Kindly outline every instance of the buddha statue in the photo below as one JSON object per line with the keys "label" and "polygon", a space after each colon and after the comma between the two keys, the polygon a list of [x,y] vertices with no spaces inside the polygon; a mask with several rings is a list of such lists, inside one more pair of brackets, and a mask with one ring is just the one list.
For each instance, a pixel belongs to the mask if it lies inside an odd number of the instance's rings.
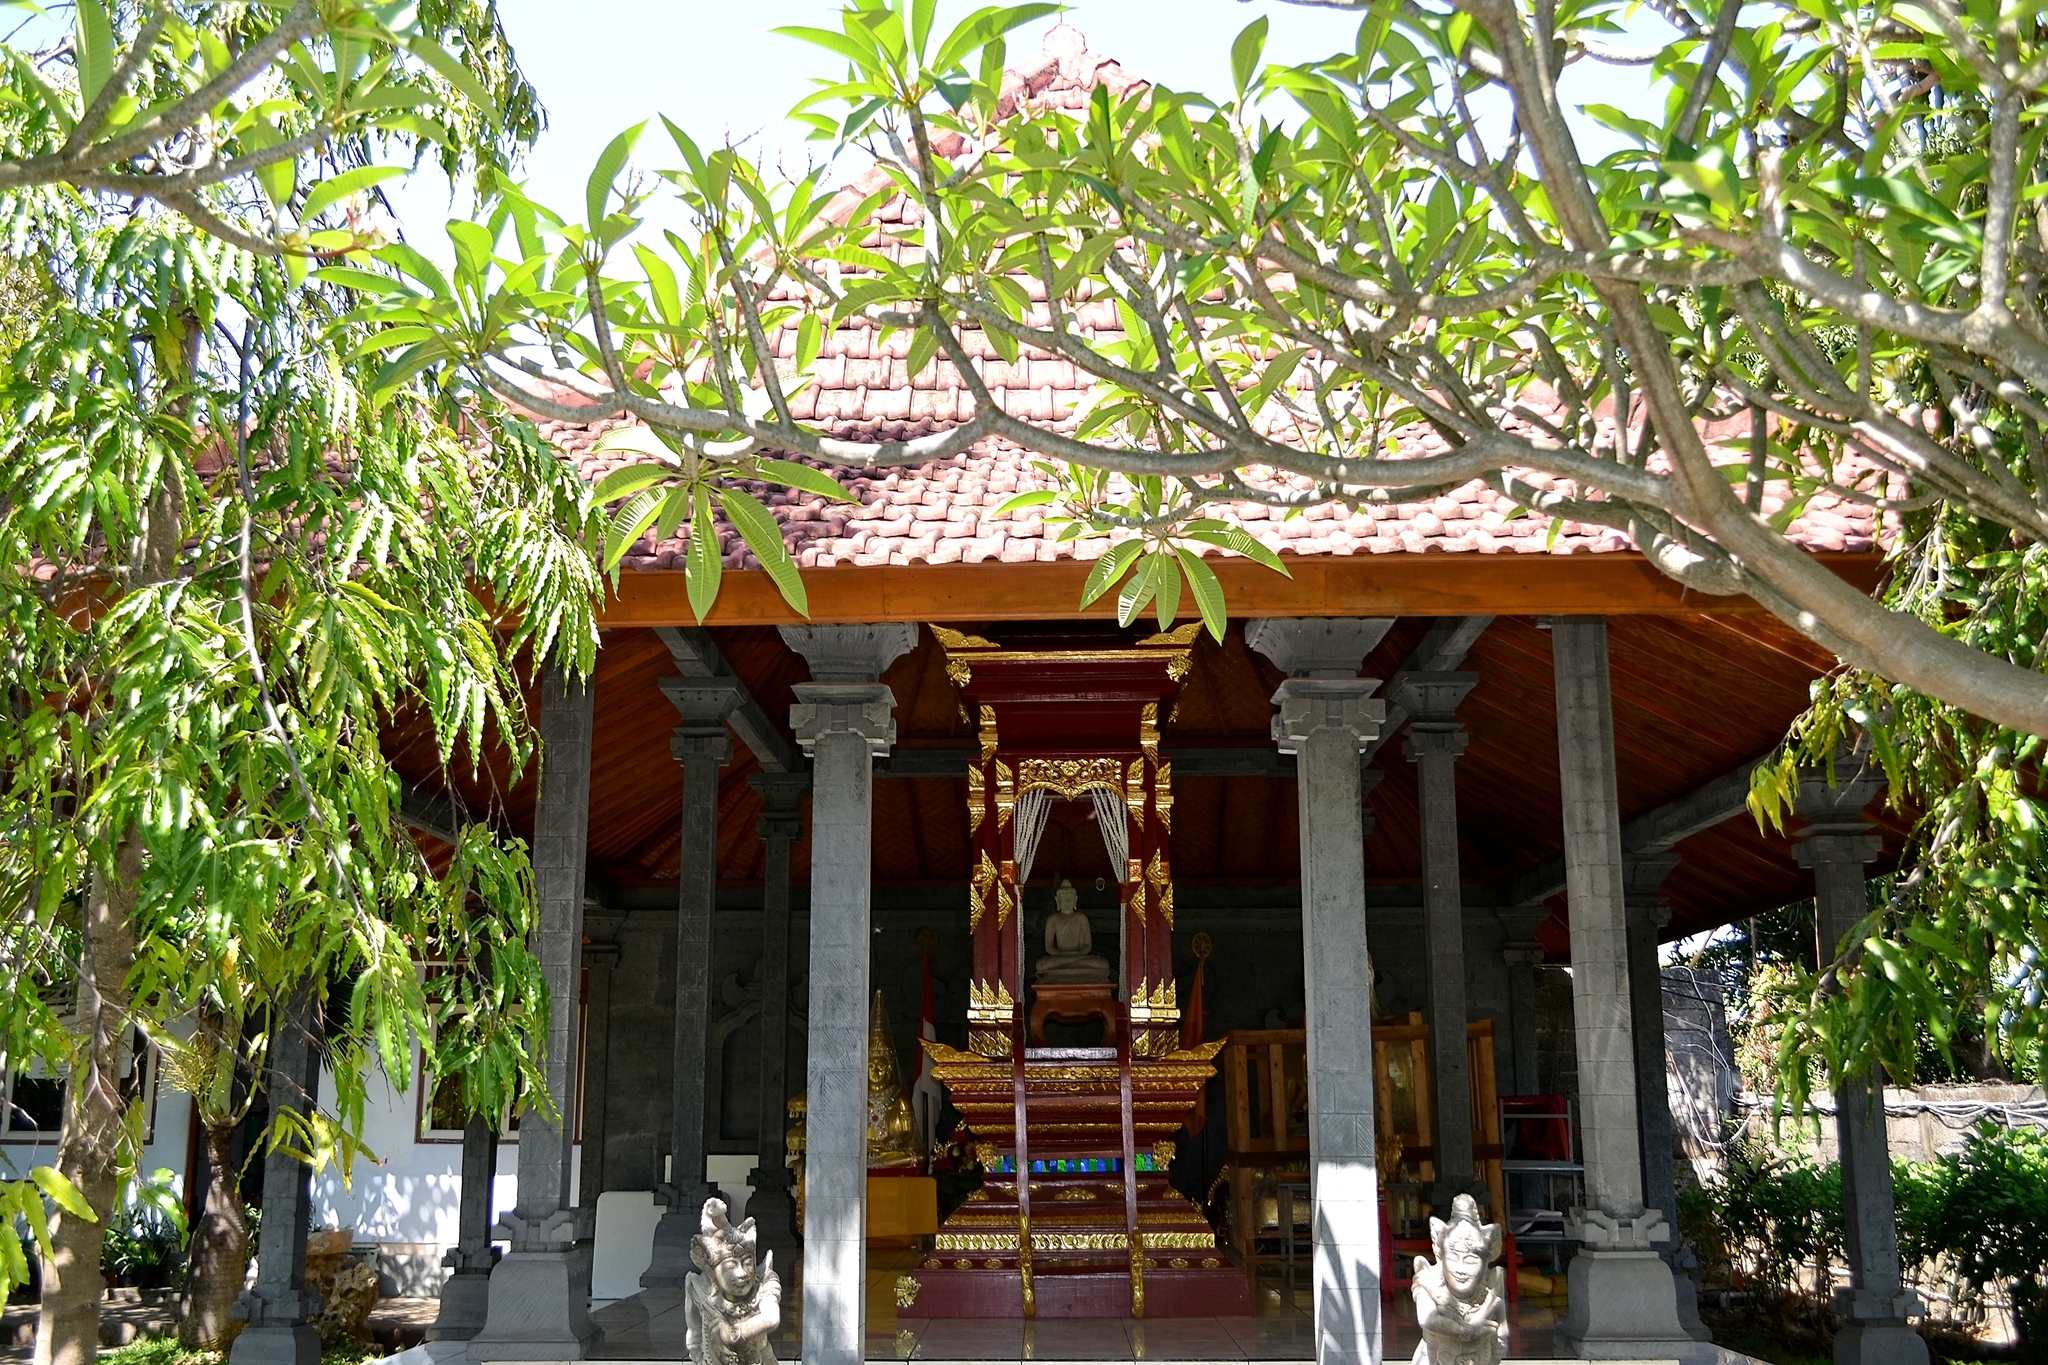
{"label": "buddha statue", "polygon": [[1056,891],[1055,910],[1046,920],[1044,934],[1045,955],[1037,960],[1034,979],[1039,984],[1085,984],[1104,983],[1111,980],[1112,968],[1107,959],[1092,952],[1092,934],[1088,919],[1078,911],[1078,894],[1070,881],[1063,878]]}
{"label": "buddha statue", "polygon": [[868,1066],[867,1166],[871,1169],[914,1167],[922,1164],[916,1147],[914,1114],[898,1077],[896,1058],[889,1036],[882,993],[877,991],[871,1017]]}

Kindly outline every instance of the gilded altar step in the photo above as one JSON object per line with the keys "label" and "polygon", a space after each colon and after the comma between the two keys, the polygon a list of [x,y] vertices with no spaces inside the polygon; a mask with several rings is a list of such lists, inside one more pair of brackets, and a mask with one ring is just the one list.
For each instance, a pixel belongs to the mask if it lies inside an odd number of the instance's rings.
{"label": "gilded altar step", "polygon": [[[1249,1282],[1195,1205],[1170,1186],[1163,1172],[1142,1172],[1138,1178],[1138,1228],[1145,1255],[1136,1303],[1122,1176],[1112,1173],[1032,1175],[1030,1234],[1034,1317],[1247,1315],[1252,1311]],[[911,1275],[921,1284],[915,1311],[933,1317],[1024,1317],[1019,1210],[1015,1175],[993,1175],[940,1227],[933,1250]]]}

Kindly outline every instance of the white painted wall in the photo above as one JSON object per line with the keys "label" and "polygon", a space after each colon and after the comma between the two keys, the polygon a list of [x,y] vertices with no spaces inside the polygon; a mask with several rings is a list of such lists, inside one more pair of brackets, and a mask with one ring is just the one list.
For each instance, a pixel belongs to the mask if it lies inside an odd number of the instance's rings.
{"label": "white painted wall", "polygon": [[[179,1194],[184,1195],[190,1149],[191,1102],[190,1097],[164,1086],[157,1096],[154,1127],[144,1151],[140,1169],[146,1175],[167,1167],[174,1173]],[[45,1142],[25,1142],[12,1139],[0,1140],[0,1176],[15,1178],[24,1176],[35,1166],[53,1164],[56,1153],[56,1137],[52,1133]]]}

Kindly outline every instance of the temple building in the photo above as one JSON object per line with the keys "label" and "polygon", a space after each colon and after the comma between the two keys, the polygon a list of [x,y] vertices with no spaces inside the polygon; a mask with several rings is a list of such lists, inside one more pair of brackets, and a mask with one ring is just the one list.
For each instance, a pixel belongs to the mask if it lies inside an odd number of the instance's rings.
{"label": "temple building", "polygon": [[[1766,834],[1744,808],[1749,778],[1833,659],[1748,600],[1689,597],[1609,529],[1520,518],[1480,484],[1422,503],[1276,518],[1249,504],[1229,516],[1283,556],[1288,576],[1218,554],[1231,619],[1220,642],[1186,619],[1119,628],[1108,603],[1079,611],[1082,580],[1108,542],[1050,536],[1038,511],[994,512],[1037,479],[1030,452],[998,443],[928,466],[847,478],[852,504],[762,488],[804,570],[812,614],[794,617],[734,536],[717,608],[700,624],[686,601],[680,543],[645,543],[628,560],[588,686],[549,674],[534,693],[545,758],[521,783],[439,770],[424,738],[393,736],[411,819],[431,857],[460,808],[531,840],[540,904],[537,943],[556,1001],[547,1069],[559,1124],[528,1115],[516,1130],[516,1193],[485,1199],[502,1134],[474,1120],[462,1153],[462,1218],[434,1360],[681,1356],[680,1290],[706,1198],[744,1206],[785,1285],[780,1357],[827,1365],[894,1356],[905,1332],[921,1358],[1013,1359],[1011,1336],[1089,1321],[1177,1358],[1263,1356],[1362,1365],[1412,1351],[1411,1264],[1460,1195],[1506,1231],[1503,1267],[1560,1281],[1549,1318],[1515,1295],[1510,1354],[1712,1360],[1676,1234],[1658,946],[1816,893],[1856,906],[1866,868],[1896,847],[1875,782],[1851,769],[1807,784],[1803,829]],[[851,321],[833,335],[797,415],[854,438],[902,439],[954,421],[964,396],[945,365],[906,375],[907,340]],[[1844,1104],[1856,1338],[1884,1360],[1906,1330],[1882,1144]],[[982,378],[1013,411],[1062,430],[1088,387],[1067,361],[980,347]],[[1845,579],[1870,586],[1881,562],[1870,512],[1817,497],[1790,534]],[[1018,77],[1033,98],[1072,102],[1123,71],[1061,29]],[[594,479],[618,459],[591,452],[604,427],[546,423],[543,434]],[[878,231],[915,212],[892,201]]]}

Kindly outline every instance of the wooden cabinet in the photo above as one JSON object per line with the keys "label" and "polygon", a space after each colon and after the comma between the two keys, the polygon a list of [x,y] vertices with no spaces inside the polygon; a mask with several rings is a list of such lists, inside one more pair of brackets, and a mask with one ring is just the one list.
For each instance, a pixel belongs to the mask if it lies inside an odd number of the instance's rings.
{"label": "wooden cabinet", "polygon": [[[1262,1238],[1274,1245],[1284,1238],[1280,1212],[1293,1202],[1298,1220],[1307,1218],[1306,1200],[1284,1200],[1279,1186],[1305,1178],[1309,1154],[1304,1030],[1237,1030],[1227,1034],[1221,1060],[1224,1079],[1231,1243],[1242,1258],[1257,1257]],[[1398,1235],[1427,1222],[1427,1186],[1434,1180],[1435,1107],[1432,1095],[1429,1028],[1418,1013],[1375,1025],[1372,1034],[1380,1172],[1389,1223]],[[1466,1027],[1475,1171],[1491,1197],[1496,1217],[1506,1206],[1492,1020],[1479,1020]],[[1297,1229],[1296,1242],[1306,1246],[1306,1236]]]}

